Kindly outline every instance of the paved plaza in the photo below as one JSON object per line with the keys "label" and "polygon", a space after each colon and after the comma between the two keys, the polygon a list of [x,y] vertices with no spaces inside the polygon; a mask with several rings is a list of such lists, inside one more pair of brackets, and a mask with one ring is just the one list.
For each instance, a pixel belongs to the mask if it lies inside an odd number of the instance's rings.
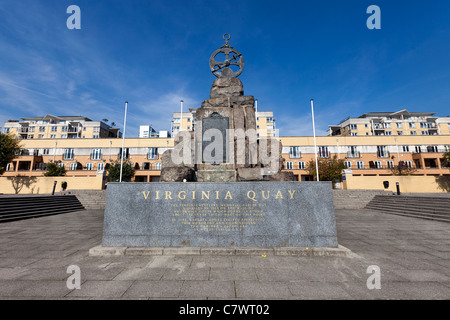
{"label": "paved plaza", "polygon": [[[300,257],[265,255],[252,256],[244,255],[225,256],[181,255],[95,257],[89,256],[89,249],[101,244],[103,216],[103,210],[89,210],[0,224],[0,299],[217,299],[430,299],[450,299],[450,224],[398,216],[367,210],[336,210],[339,244],[353,251],[352,257]],[[73,274],[66,271],[72,264],[80,268],[81,284],[79,289],[68,289],[66,280]],[[368,278],[376,274],[366,272],[370,266],[378,266],[380,271],[380,289],[369,289],[367,283],[375,284]]]}

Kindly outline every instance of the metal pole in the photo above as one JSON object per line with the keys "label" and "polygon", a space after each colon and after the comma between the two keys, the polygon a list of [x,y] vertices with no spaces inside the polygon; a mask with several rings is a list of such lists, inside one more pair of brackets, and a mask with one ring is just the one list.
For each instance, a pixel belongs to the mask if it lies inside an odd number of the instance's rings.
{"label": "metal pole", "polygon": [[53,157],[53,163],[55,163],[56,150],[57,142],[55,142],[54,152]]}
{"label": "metal pole", "polygon": [[180,103],[181,101],[181,108],[180,123],[180,128],[179,132],[183,131],[182,130],[183,113],[183,102],[185,101],[181,100]]}
{"label": "metal pole", "polygon": [[120,173],[120,177],[119,182],[122,182],[123,163],[124,146],[125,140],[126,123],[127,109],[127,107],[128,103],[126,100],[125,104],[125,108],[124,123],[124,129],[122,142],[121,157]]}
{"label": "metal pole", "polygon": [[316,140],[315,125],[314,112],[313,99],[309,100],[311,101],[312,119],[313,128],[314,140],[315,155],[316,171],[317,181],[320,181],[318,164],[317,147]]}

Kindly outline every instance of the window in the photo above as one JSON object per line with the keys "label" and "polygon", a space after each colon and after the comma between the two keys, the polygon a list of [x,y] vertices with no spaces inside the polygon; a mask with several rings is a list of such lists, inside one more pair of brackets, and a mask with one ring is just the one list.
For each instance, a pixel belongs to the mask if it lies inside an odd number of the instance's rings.
{"label": "window", "polygon": [[402,134],[403,136],[403,131],[397,131],[397,135],[401,136]]}
{"label": "window", "polygon": [[181,120],[180,118],[176,118],[175,120],[174,118],[174,123],[178,124],[182,121]]}
{"label": "window", "polygon": [[290,147],[290,158],[300,158],[301,156],[300,151],[300,147],[296,146],[292,146],[294,147]]}
{"label": "window", "polygon": [[[129,148],[125,148],[123,151],[123,157],[124,159],[128,159],[129,157]],[[121,155],[122,153],[122,148],[120,148],[119,152],[119,156],[121,159],[122,155]]]}
{"label": "window", "polygon": [[386,130],[385,135],[390,136],[392,135],[392,131],[387,131]]}
{"label": "window", "polygon": [[75,170],[77,169],[77,163],[76,162],[74,163],[70,163],[70,170],[74,171]]}
{"label": "window", "polygon": [[357,130],[357,124],[350,124],[349,127],[350,130]]}
{"label": "window", "polygon": [[273,129],[273,125],[267,125],[266,129],[272,131]]}
{"label": "window", "polygon": [[391,128],[391,123],[383,123],[383,127],[386,128]]}
{"label": "window", "polygon": [[189,118],[187,118],[187,121],[190,122],[192,120]]}
{"label": "window", "polygon": [[74,153],[74,149],[70,148],[66,148],[64,151],[64,154],[63,159],[65,160],[69,160],[73,159]]}
{"label": "window", "polygon": [[410,161],[403,161],[405,165],[409,168],[412,168],[412,162]]}
{"label": "window", "polygon": [[56,139],[56,135],[55,134],[51,134],[50,137],[52,139]]}
{"label": "window", "polygon": [[158,157],[157,148],[151,147],[147,149],[149,150],[148,151],[147,158],[150,159],[158,159]]}
{"label": "window", "polygon": [[401,127],[402,129],[402,123],[397,122],[396,124],[396,128],[400,129]]}
{"label": "window", "polygon": [[98,163],[97,168],[98,171],[103,171],[104,169],[104,164],[105,163],[102,162]]}
{"label": "window", "polygon": [[409,124],[409,128],[416,128],[415,123],[411,122]]}
{"label": "window", "polygon": [[94,149],[92,150],[91,159],[94,160],[101,160],[102,155],[101,154],[101,149]]}
{"label": "window", "polygon": [[93,135],[93,139],[99,139],[99,135]]}
{"label": "window", "polygon": [[267,117],[266,120],[267,122],[272,123],[273,121],[273,117]]}
{"label": "window", "polygon": [[65,168],[65,163],[59,163],[59,167],[61,168]]}
{"label": "window", "polygon": [[393,167],[394,169],[394,162],[392,161],[388,161],[387,164],[388,168],[392,169]]}
{"label": "window", "polygon": [[40,126],[39,128],[39,132],[45,132],[45,128],[47,127],[44,126]]}
{"label": "window", "polygon": [[149,162],[144,162],[142,168],[144,170],[151,170],[151,163]]}
{"label": "window", "polygon": [[387,151],[387,147],[385,146],[377,146],[377,154],[378,158],[388,158],[389,156],[389,152]]}
{"label": "window", "polygon": [[43,155],[49,155],[50,153],[50,149],[46,148],[47,149],[43,149],[42,152]]}
{"label": "window", "polygon": [[100,127],[94,127],[93,130],[94,133],[99,133],[100,131]]}
{"label": "window", "polygon": [[427,152],[430,153],[437,153],[438,151],[438,147],[436,146],[427,146]]}
{"label": "window", "polygon": [[358,133],[354,132],[353,132],[349,135],[354,136],[358,136]]}
{"label": "window", "polygon": [[421,128],[428,128],[427,123],[425,122],[421,122],[420,125]]}
{"label": "window", "polygon": [[57,126],[52,126],[51,129],[52,132],[57,132]]}
{"label": "window", "polygon": [[345,161],[344,163],[346,167],[346,168],[351,169],[352,167],[351,161]]}
{"label": "window", "polygon": [[305,166],[305,162],[303,161],[299,162],[298,163],[298,169],[304,170],[306,167]]}
{"label": "window", "polygon": [[326,147],[322,146],[318,148],[318,156],[321,158],[328,158],[329,156],[329,154],[328,147]]}
{"label": "window", "polygon": [[348,150],[347,155],[348,158],[358,158],[360,157],[360,153],[357,150],[357,146],[348,146]]}
{"label": "window", "polygon": [[364,169],[364,162],[362,161],[358,161],[357,164],[357,168],[360,169]]}
{"label": "window", "polygon": [[403,152],[409,152],[409,146],[403,146],[402,148]]}
{"label": "window", "polygon": [[67,139],[67,134],[62,134],[61,137],[63,139]]}
{"label": "window", "polygon": [[38,137],[39,139],[43,139],[44,137],[44,135],[43,134],[39,134]]}
{"label": "window", "polygon": [[424,135],[429,135],[428,131],[421,131],[421,134]]}
{"label": "window", "polygon": [[365,128],[368,128],[368,124],[365,124]]}
{"label": "window", "polygon": [[161,170],[161,163],[160,162],[156,162],[155,165],[155,170]]}
{"label": "window", "polygon": [[92,170],[93,166],[92,163],[86,163],[86,170],[90,170],[88,171]]}
{"label": "window", "polygon": [[381,169],[382,168],[382,164],[381,161],[375,161],[374,164],[375,162],[375,166],[377,169]]}
{"label": "window", "polygon": [[190,126],[189,127],[188,125],[187,130],[190,130]]}
{"label": "window", "polygon": [[68,126],[64,126],[61,128],[62,132],[68,132]]}
{"label": "window", "polygon": [[286,161],[286,169],[291,170],[293,169],[293,162],[288,161],[287,163]]}
{"label": "window", "polygon": [[417,131],[411,131],[410,134],[413,135],[417,135]]}

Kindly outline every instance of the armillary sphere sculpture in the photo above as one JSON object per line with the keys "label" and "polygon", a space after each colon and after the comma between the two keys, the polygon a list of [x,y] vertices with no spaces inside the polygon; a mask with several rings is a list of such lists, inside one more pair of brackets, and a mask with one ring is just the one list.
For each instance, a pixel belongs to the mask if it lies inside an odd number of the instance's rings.
{"label": "armillary sphere sculpture", "polygon": [[[242,72],[244,67],[244,60],[242,54],[227,43],[231,37],[229,34],[226,33],[222,36],[226,43],[221,48],[217,50],[211,55],[209,63],[211,71],[216,77],[221,78],[235,78],[239,76]],[[219,61],[215,60],[216,56],[222,53],[225,55],[225,61]],[[234,71],[229,66],[237,66],[238,70]]]}

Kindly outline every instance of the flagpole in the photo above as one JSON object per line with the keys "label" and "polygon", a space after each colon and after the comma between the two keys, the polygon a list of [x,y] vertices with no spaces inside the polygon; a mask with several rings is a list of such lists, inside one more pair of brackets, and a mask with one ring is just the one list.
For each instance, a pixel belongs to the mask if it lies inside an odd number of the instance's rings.
{"label": "flagpole", "polygon": [[122,142],[121,157],[120,173],[120,177],[119,182],[122,182],[123,163],[124,146],[125,140],[126,123],[127,109],[127,107],[128,103],[126,100],[125,104],[125,108],[124,123],[124,129]]}
{"label": "flagpole", "polygon": [[317,181],[320,181],[319,175],[318,160],[317,152],[316,135],[315,125],[314,112],[313,99],[310,99],[311,103],[312,119],[313,129],[314,141],[315,159],[316,167],[316,171]]}

